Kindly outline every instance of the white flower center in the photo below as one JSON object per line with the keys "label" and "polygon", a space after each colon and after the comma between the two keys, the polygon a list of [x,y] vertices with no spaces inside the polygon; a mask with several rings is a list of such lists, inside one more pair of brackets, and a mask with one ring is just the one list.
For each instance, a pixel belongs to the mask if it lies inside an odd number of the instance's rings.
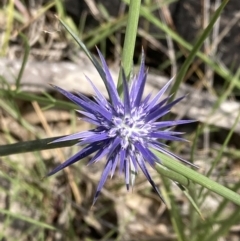
{"label": "white flower center", "polygon": [[150,129],[149,128],[150,126],[144,122],[143,118],[140,118],[143,116],[134,115],[132,116],[114,117],[113,120],[113,125],[109,131],[109,136],[111,137],[120,136],[122,140],[121,144],[123,148],[127,148],[130,144],[136,141],[138,141],[142,142],[144,138],[146,138],[148,134]]}

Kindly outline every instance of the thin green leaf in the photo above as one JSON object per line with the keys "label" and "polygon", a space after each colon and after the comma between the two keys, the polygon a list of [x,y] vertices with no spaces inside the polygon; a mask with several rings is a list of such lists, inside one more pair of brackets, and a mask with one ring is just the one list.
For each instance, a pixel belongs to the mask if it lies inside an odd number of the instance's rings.
{"label": "thin green leaf", "polygon": [[20,142],[12,144],[5,145],[1,145],[0,148],[0,156],[6,156],[10,155],[15,154],[30,152],[42,150],[46,150],[51,149],[65,147],[71,146],[77,143],[77,141],[76,140],[64,142],[56,143],[50,143],[58,138],[60,138],[64,136],[60,136],[58,137],[48,138],[31,141]]}
{"label": "thin green leaf", "polygon": [[183,175],[179,175],[179,174],[167,168],[167,167],[160,164],[156,163],[156,166],[155,167],[159,174],[163,175],[163,176],[167,177],[176,182],[177,182],[186,187],[190,187],[191,183],[190,180]]}
{"label": "thin green leaf", "polygon": [[52,105],[53,105],[56,107],[64,108],[69,110],[70,109],[76,109],[77,107],[77,105],[67,101],[63,101],[55,99],[52,96],[51,98],[40,96],[33,94],[25,92],[11,92],[11,90],[0,89],[0,95],[3,97],[8,98],[14,100],[18,100],[18,99],[26,101],[36,101],[41,104]]}
{"label": "thin green leaf", "polygon": [[21,33],[18,35],[22,38],[24,45],[24,54],[21,67],[18,75],[16,81],[16,90],[14,91],[18,92],[19,91],[20,83],[24,70],[25,67],[27,62],[30,50],[30,48],[27,37],[23,34]]}
{"label": "thin green leaf", "polygon": [[[104,39],[108,37],[115,32],[121,28],[126,24],[127,16],[125,15],[121,17],[114,21],[109,22],[100,27],[92,33],[93,35],[91,39],[87,42],[86,43],[87,48],[91,48],[90,49],[100,42]],[[84,39],[87,39],[87,36],[84,36]],[[89,37],[89,34],[88,35]]]}
{"label": "thin green leaf", "polygon": [[190,202],[195,210],[199,215],[202,219],[203,221],[204,219],[204,218],[197,204],[193,198],[188,191],[183,185],[176,183],[178,186],[182,191],[187,198]]}
{"label": "thin green leaf", "polygon": [[222,196],[238,205],[240,205],[240,195],[225,187],[220,184],[219,184],[205,176],[195,171],[173,159],[168,156],[165,155],[154,150],[152,150],[155,155],[159,157],[163,164],[165,166],[171,170],[179,174],[184,176],[194,182]]}
{"label": "thin green leaf", "polygon": [[[192,51],[193,48],[191,44],[186,41],[182,38],[175,32],[166,25],[163,23],[156,17],[152,14],[151,13],[149,9],[143,6],[141,6],[140,15],[146,19],[152,24],[163,31],[167,34],[174,40],[178,43],[183,47],[190,51]],[[212,68],[218,74],[223,78],[229,82],[232,80],[233,76],[231,72],[223,66],[222,65],[220,66],[214,61],[205,54],[199,51],[198,53],[197,51],[197,56],[204,62]],[[240,82],[239,80],[236,84],[237,87],[240,88]],[[222,3],[226,3],[230,0],[226,0]]]}
{"label": "thin green leaf", "polygon": [[41,228],[45,228],[51,230],[56,230],[54,231],[58,230],[54,227],[45,223],[38,221],[35,220],[31,218],[25,216],[21,214],[17,214],[12,212],[8,210],[2,209],[0,209],[0,213],[5,214],[3,215],[8,215],[12,217],[26,222],[39,227]]}
{"label": "thin green leaf", "polygon": [[231,227],[235,224],[239,223],[240,219],[240,212],[236,211],[234,211],[223,223],[219,226],[217,230],[210,233],[204,233],[209,237],[204,237],[204,239],[198,239],[198,241],[203,241],[201,240],[208,241],[218,241],[220,237],[222,237],[226,235],[229,231]]}
{"label": "thin green leaf", "polygon": [[186,189],[193,189],[193,184],[189,179],[182,175],[180,175],[177,173],[160,164],[157,163],[156,166],[156,170],[162,175],[169,178],[175,182],[184,193],[189,200],[192,204],[194,208],[197,212],[202,218],[203,220],[203,216],[200,211],[200,210],[197,205],[193,198],[190,195]]}
{"label": "thin green leaf", "polygon": [[[101,66],[97,60],[89,51],[86,46],[72,30],[68,27],[66,23],[60,19],[58,18],[61,23],[64,27],[70,34],[82,49],[90,60],[98,72],[105,84],[105,86],[107,86],[106,82],[107,82],[105,73],[104,72]],[[111,96],[110,93],[109,94],[108,92],[109,96]]]}
{"label": "thin green leaf", "polygon": [[179,208],[175,200],[174,194],[173,193],[170,187],[170,180],[162,176],[162,179],[163,185],[162,189],[165,189],[165,192],[162,194],[166,193],[166,195],[164,195],[170,216],[171,222],[172,224],[177,237],[177,240],[180,241],[185,241],[186,239],[184,231],[184,225],[181,216]]}
{"label": "thin green leaf", "polygon": [[175,96],[184,77],[189,67],[192,63],[194,58],[197,54],[199,50],[203,44],[206,38],[208,37],[212,30],[215,23],[218,19],[221,13],[226,5],[228,1],[229,0],[224,0],[217,10],[215,12],[209,24],[203,32],[199,37],[193,47],[187,58],[179,71],[176,77],[176,80],[173,85],[170,92],[170,96],[172,94],[171,99],[170,97],[169,102],[172,102]]}
{"label": "thin green leaf", "polygon": [[[222,155],[224,150],[228,144],[234,132],[235,128],[239,121],[240,117],[240,110],[239,113],[236,119],[234,124],[230,130],[226,138],[227,139],[225,139],[220,151],[219,151],[217,156],[213,162],[210,169],[209,170],[206,175],[208,178],[212,172],[214,168],[221,159]],[[198,197],[200,197],[202,193],[203,189],[202,187],[199,192]],[[208,194],[206,193],[202,198],[203,201]]]}

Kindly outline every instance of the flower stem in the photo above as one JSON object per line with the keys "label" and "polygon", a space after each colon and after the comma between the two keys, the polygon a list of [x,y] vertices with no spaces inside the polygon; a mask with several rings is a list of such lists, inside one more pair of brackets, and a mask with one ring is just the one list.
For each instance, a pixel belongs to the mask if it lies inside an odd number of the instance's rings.
{"label": "flower stem", "polygon": [[[127,79],[129,79],[131,72],[133,60],[135,46],[137,33],[139,17],[140,13],[141,0],[130,0],[129,7],[128,17],[125,36],[123,49],[122,58],[122,66],[125,72]],[[120,72],[119,76],[118,87],[118,92],[122,94],[122,75]]]}
{"label": "flower stem", "polygon": [[[155,155],[159,157],[162,162],[163,165],[168,168],[172,171],[175,172],[176,177],[180,174],[180,175],[185,177],[194,182],[210,190],[211,191],[216,193],[240,206],[240,195],[233,191],[212,180],[205,176],[195,171],[173,159],[165,155],[154,150],[151,151],[155,154]],[[180,178],[173,178],[177,180],[181,182],[182,177],[178,177]],[[161,172],[159,172],[159,168],[157,168],[157,170],[161,175]],[[184,182],[183,185],[185,185]]]}

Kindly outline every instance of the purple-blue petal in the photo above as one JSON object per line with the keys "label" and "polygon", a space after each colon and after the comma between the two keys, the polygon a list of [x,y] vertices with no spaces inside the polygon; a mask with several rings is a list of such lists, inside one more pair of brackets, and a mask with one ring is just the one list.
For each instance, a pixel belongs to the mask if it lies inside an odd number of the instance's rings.
{"label": "purple-blue petal", "polygon": [[169,80],[165,85],[157,94],[151,101],[148,106],[148,110],[149,110],[156,105],[156,104],[166,91],[172,82],[173,78]]}
{"label": "purple-blue petal", "polygon": [[110,158],[113,153],[117,152],[116,149],[117,151],[119,144],[120,146],[121,140],[121,138],[119,137],[115,137],[117,138],[113,138],[112,142],[109,146],[109,150],[107,158]]}
{"label": "purple-blue petal", "polygon": [[120,149],[119,158],[119,173],[121,174],[123,172],[125,160],[126,154],[126,150],[122,148]]}
{"label": "purple-blue petal", "polygon": [[57,139],[51,142],[52,143],[62,142],[67,141],[79,139],[79,140],[83,138],[86,138],[92,135],[92,131],[90,130],[88,131],[87,131],[76,133],[60,138]]}
{"label": "purple-blue petal", "polygon": [[152,186],[154,190],[158,195],[163,202],[165,203],[164,199],[156,185],[152,179],[145,165],[144,160],[140,157],[142,156],[138,156],[137,161],[139,166],[146,177],[148,181],[149,181]]}
{"label": "purple-blue petal", "polygon": [[88,163],[87,165],[90,165],[97,162],[98,161],[106,155],[107,155],[109,148],[106,142],[106,145],[97,152]]}
{"label": "purple-blue petal", "polygon": [[81,120],[89,123],[97,126],[101,125],[100,121],[97,121],[87,117],[83,117],[82,119],[81,117]]}
{"label": "purple-blue petal", "polygon": [[141,105],[143,108],[146,107],[148,107],[149,103],[148,103],[152,95],[150,94],[152,93],[148,94],[142,102]]}
{"label": "purple-blue petal", "polygon": [[84,115],[84,116],[96,121],[97,121],[99,120],[95,117],[96,116],[88,112],[80,110],[77,110],[75,111],[83,115]]}
{"label": "purple-blue petal", "polygon": [[149,114],[148,115],[145,120],[147,121],[145,122],[152,121],[156,120],[164,115],[162,114],[165,113],[169,111],[172,107],[182,100],[185,96],[183,96],[164,106],[159,109],[158,109],[153,112]]}
{"label": "purple-blue petal", "polygon": [[150,143],[150,147],[151,146],[155,149],[171,157],[173,157],[178,160],[182,162],[195,168],[198,168],[198,166],[178,156],[168,150],[164,148],[159,145],[160,143],[158,142],[154,142],[156,143]]}
{"label": "purple-blue petal", "polygon": [[170,96],[169,96],[167,97],[157,104],[150,109],[147,107],[146,106],[145,111],[149,113],[150,114],[151,114],[156,111],[159,110],[163,105],[164,107],[164,103],[165,105],[170,98]]}
{"label": "purple-blue petal", "polygon": [[100,100],[103,106],[108,107],[108,103],[106,99],[94,84],[87,76],[85,76],[89,83],[90,83],[96,94],[98,99]]}
{"label": "purple-blue petal", "polygon": [[157,159],[157,157],[149,150],[140,143],[138,142],[139,143],[135,143],[136,148],[138,149],[139,153],[141,153],[145,160],[153,167],[155,166],[155,162]]}
{"label": "purple-blue petal", "polygon": [[151,138],[155,138],[164,140],[177,141],[185,141],[185,142],[188,140],[179,137],[173,136],[166,131],[167,132],[153,132],[149,134]]}
{"label": "purple-blue petal", "polygon": [[91,136],[88,137],[83,139],[79,144],[79,145],[83,145],[96,142],[101,141],[108,139],[109,139],[108,133],[106,132],[98,132],[100,133],[96,132],[96,133],[93,132]]}
{"label": "purple-blue petal", "polygon": [[134,155],[130,155],[130,158],[132,163],[134,167],[136,172],[138,172],[138,167],[136,159]]}
{"label": "purple-blue petal", "polygon": [[105,183],[108,176],[111,170],[112,166],[112,162],[110,159],[106,164],[104,169],[102,173],[102,175],[100,179],[99,184],[98,184],[96,192],[94,197],[93,204],[94,205],[100,193],[102,188]]}
{"label": "purple-blue petal", "polygon": [[117,106],[120,105],[120,101],[121,102],[118,94],[117,91],[115,84],[113,80],[110,72],[107,65],[105,60],[103,56],[99,50],[97,49],[99,56],[101,60],[103,69],[106,76],[106,81],[104,82],[109,95],[109,97],[111,101],[113,106]]}
{"label": "purple-blue petal", "polygon": [[112,118],[112,114],[110,112],[106,111],[106,109],[98,105],[85,96],[79,93],[79,96],[81,97],[78,97],[69,92],[64,90],[61,88],[57,86],[52,86],[55,88],[61,93],[71,100],[71,101],[75,103],[87,111],[94,114],[98,113],[98,114],[107,119],[108,119],[110,122]]}
{"label": "purple-blue petal", "polygon": [[79,152],[75,154],[75,155],[71,157],[66,161],[58,166],[57,167],[47,174],[47,176],[50,176],[54,174],[78,161],[90,155],[96,151],[98,151],[101,147],[102,149],[102,145],[98,145],[96,142],[96,144],[90,145],[84,148]]}
{"label": "purple-blue petal", "polygon": [[115,172],[118,162],[119,158],[119,154],[115,154],[117,155],[114,157],[112,155],[112,159],[111,159],[113,164],[112,165],[111,174],[111,178],[112,178]]}
{"label": "purple-blue petal", "polygon": [[112,114],[108,109],[107,111],[106,107],[101,104],[99,104],[93,101],[86,96],[85,97],[82,93],[78,93],[78,96],[85,102],[85,106],[87,103],[88,107],[89,105],[95,113],[95,114],[97,113],[109,121],[113,120],[112,119]]}
{"label": "purple-blue petal", "polygon": [[152,125],[152,126],[154,129],[158,129],[162,128],[175,126],[178,125],[187,124],[192,123],[197,121],[194,120],[176,120],[172,121],[166,121],[154,122]]}
{"label": "purple-blue petal", "polygon": [[[145,60],[144,51],[142,50],[141,62],[139,71],[138,76],[133,78],[133,81],[130,92],[130,96],[132,97],[133,103],[135,103],[135,101],[139,93],[138,90],[140,87],[141,82],[140,84],[140,82],[144,79],[142,79],[144,75],[145,67]],[[134,108],[134,105],[133,106]]]}
{"label": "purple-blue petal", "polygon": [[130,177],[129,172],[130,168],[129,163],[130,160],[128,158],[125,162],[125,181],[127,190],[129,190]]}
{"label": "purple-blue petal", "polygon": [[147,75],[147,73],[146,73],[144,74],[142,75],[144,76],[140,76],[138,82],[137,81],[136,91],[137,95],[134,102],[133,106],[136,107],[140,105],[142,98],[143,94],[146,81]]}

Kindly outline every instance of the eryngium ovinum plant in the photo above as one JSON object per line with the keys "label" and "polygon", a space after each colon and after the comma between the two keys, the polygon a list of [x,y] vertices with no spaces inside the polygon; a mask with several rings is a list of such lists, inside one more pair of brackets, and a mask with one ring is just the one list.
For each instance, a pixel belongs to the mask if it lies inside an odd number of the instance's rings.
{"label": "eryngium ovinum plant", "polygon": [[94,204],[108,176],[112,177],[118,168],[120,174],[124,174],[127,191],[133,184],[135,175],[141,170],[156,192],[163,201],[163,197],[150,175],[148,170],[148,166],[154,168],[156,163],[161,163],[161,159],[154,154],[150,149],[154,149],[164,154],[171,156],[177,160],[188,164],[194,166],[193,164],[181,158],[169,151],[166,145],[162,141],[186,141],[180,136],[184,133],[170,130],[169,128],[177,125],[190,123],[193,120],[177,120],[163,121],[160,119],[170,112],[171,108],[185,97],[181,97],[169,103],[168,102],[170,96],[163,98],[163,95],[170,85],[172,80],[168,81],[164,87],[154,96],[150,94],[143,98],[143,93],[147,78],[147,73],[145,69],[144,53],[142,53],[141,64],[138,74],[128,82],[122,69],[123,96],[122,100],[119,95],[115,84],[105,60],[100,51],[98,49],[98,53],[101,60],[102,68],[105,76],[104,83],[109,95],[109,100],[105,98],[91,80],[87,78],[95,93],[93,100],[81,93],[73,94],[57,86],[54,86],[54,88],[80,107],[77,112],[84,116],[82,119],[94,125],[94,129],[89,130],[73,134],[53,141],[58,142],[73,140],[79,140],[78,145],[84,146],[80,151],[50,172],[48,176],[52,175],[66,167],[94,153],[93,157],[90,159],[89,164],[93,164],[105,158],[106,162],[93,201]]}
{"label": "eryngium ovinum plant", "polygon": [[[240,195],[235,191],[231,190],[203,175],[180,163],[181,162],[194,166],[194,165],[170,152],[165,144],[165,141],[185,141],[181,137],[181,133],[168,129],[176,125],[189,123],[192,122],[188,120],[170,121],[163,121],[163,117],[168,113],[173,106],[183,99],[183,97],[177,99],[171,102],[172,95],[164,99],[163,94],[171,84],[171,80],[162,88],[156,96],[147,95],[144,99],[143,95],[144,87],[146,83],[147,73],[145,72],[144,55],[142,55],[142,60],[139,72],[136,77],[129,78],[131,70],[137,32],[138,22],[140,12],[141,0],[130,0],[128,21],[126,25],[126,31],[122,56],[122,63],[123,67],[120,73],[122,73],[118,79],[118,87],[117,89],[105,61],[100,52],[99,55],[102,63],[101,67],[99,63],[77,36],[64,22],[59,19],[61,23],[74,39],[86,54],[99,73],[106,87],[109,97],[107,100],[95,86],[92,81],[88,79],[94,90],[96,95],[93,101],[87,97],[81,94],[74,95],[58,87],[54,87],[79,106],[79,113],[85,116],[85,120],[95,125],[95,129],[71,135],[67,137],[56,139],[51,148],[58,146],[66,146],[75,141],[84,148],[65,162],[51,171],[48,175],[49,176],[78,161],[89,155],[94,155],[89,163],[91,164],[101,160],[107,160],[94,199],[95,203],[103,186],[108,176],[112,177],[117,167],[121,173],[124,173],[127,189],[133,185],[134,179],[140,168],[158,195],[162,197],[148,171],[149,166],[155,168],[158,173],[175,181],[182,190],[187,190],[192,193],[194,183],[201,185],[211,191],[216,193],[240,206]],[[180,69],[171,91],[176,93],[180,83],[191,62],[197,54],[205,39],[209,35],[214,24],[216,22],[228,1],[224,0],[214,14],[208,26],[203,32],[197,41],[183,65]],[[21,151],[21,145],[16,144],[14,147],[4,146],[0,149],[0,153],[10,154],[14,148],[15,153]],[[41,150],[47,148],[45,143],[42,139],[40,142],[27,143],[31,148]],[[229,133],[229,138],[240,119],[240,111]],[[183,191],[198,212],[197,204],[189,194]]]}

